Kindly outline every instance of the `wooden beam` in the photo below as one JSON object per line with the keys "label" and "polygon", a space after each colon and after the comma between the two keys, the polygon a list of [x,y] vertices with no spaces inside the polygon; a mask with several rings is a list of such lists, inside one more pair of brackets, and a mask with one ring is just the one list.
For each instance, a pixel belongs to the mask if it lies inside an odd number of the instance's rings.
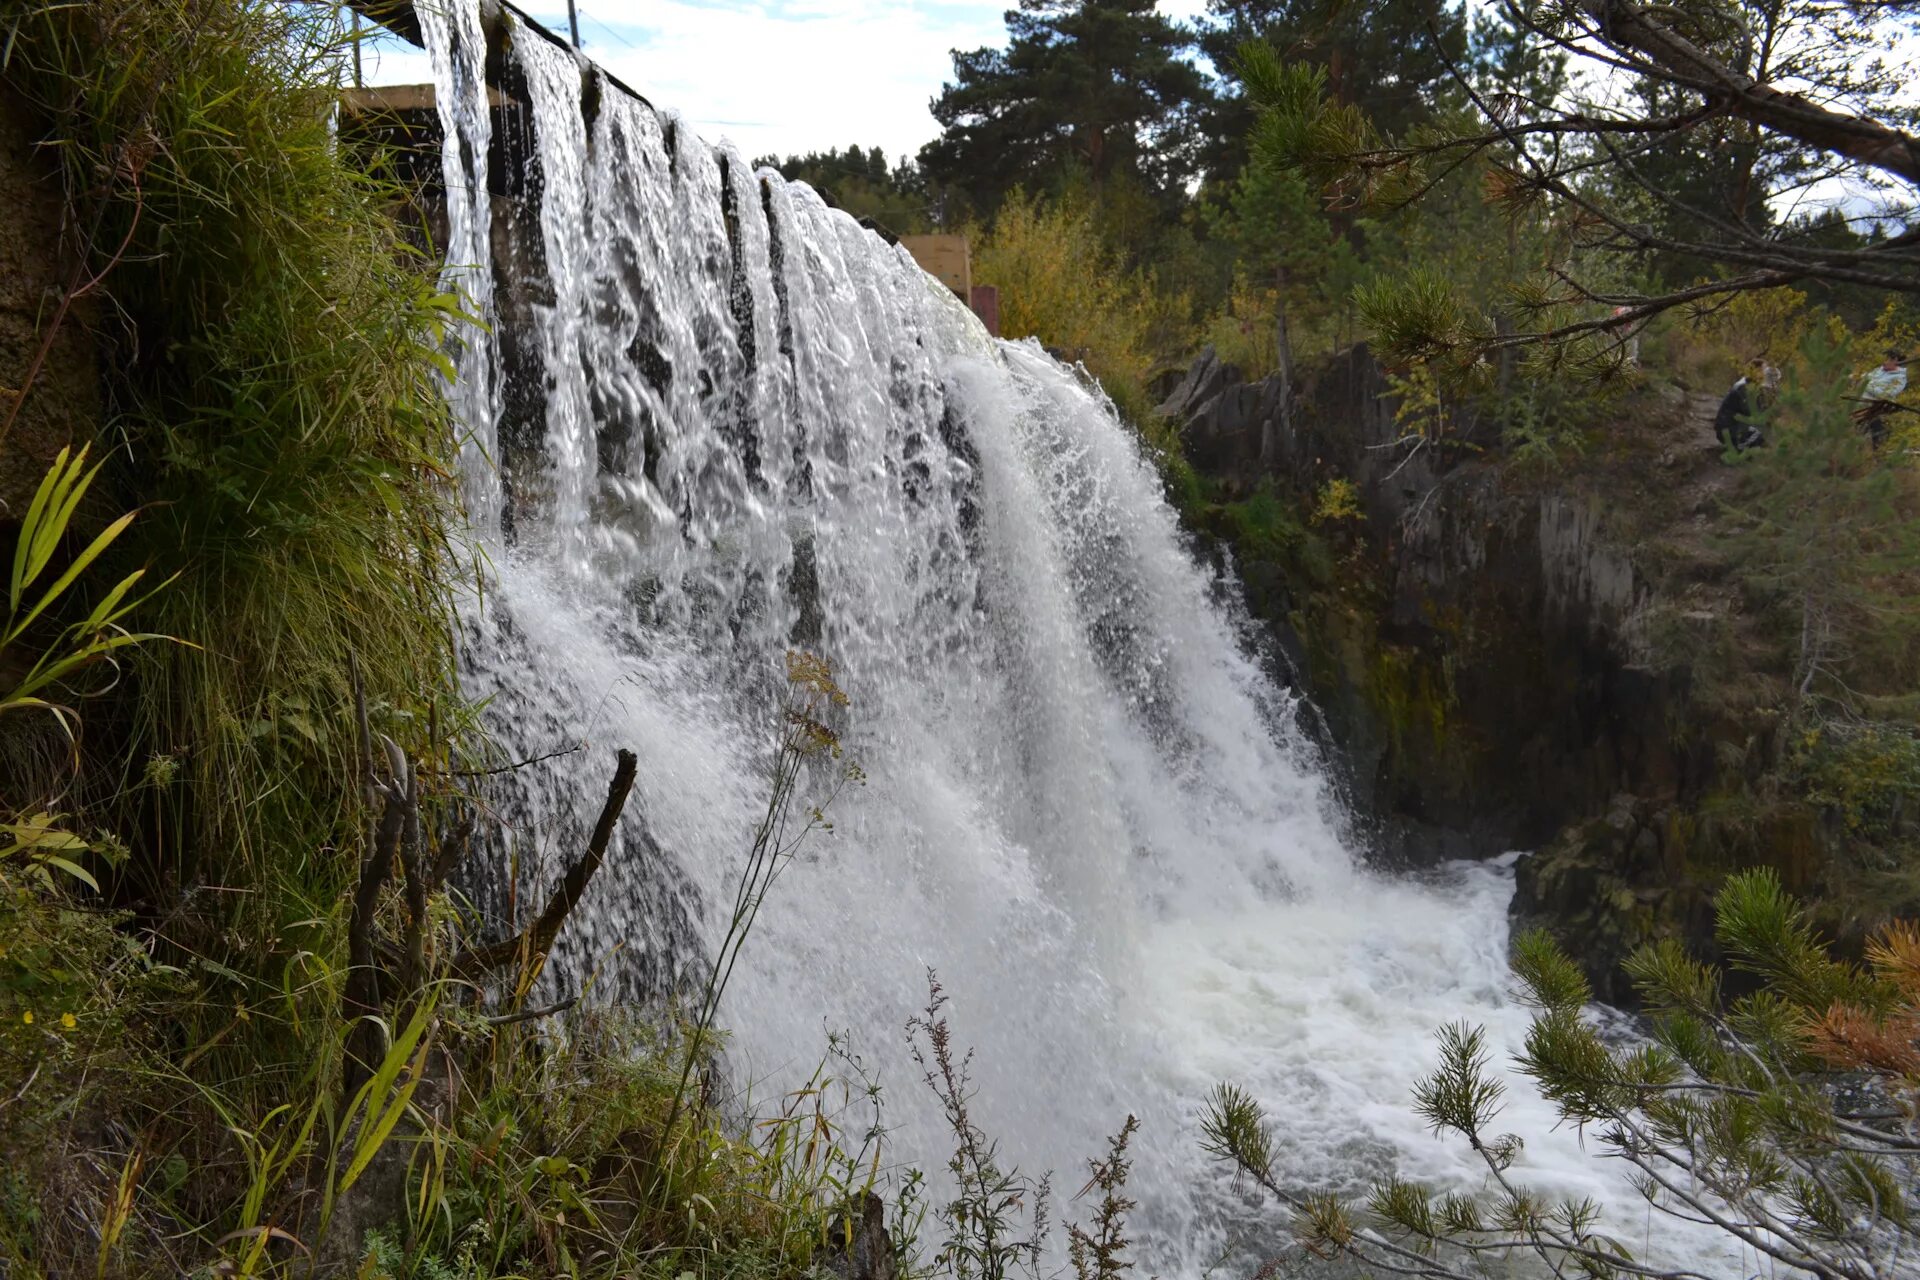
{"label": "wooden beam", "polygon": [[347,0],[347,6],[371,22],[388,30],[417,46],[424,47],[424,38],[412,0]]}
{"label": "wooden beam", "polygon": [[[368,19],[417,46],[424,47],[424,37],[412,0],[346,0],[347,6]],[[580,57],[585,57],[566,37],[550,29],[510,0],[479,0],[482,26],[490,29],[496,26],[503,13],[511,12],[527,30]],[[592,64],[605,81],[628,96],[652,108],[651,100],[596,63]]]}
{"label": "wooden beam", "polygon": [[[349,116],[403,116],[411,114],[433,115],[436,111],[436,91],[433,83],[401,85],[385,85],[343,89],[339,95],[343,112]],[[498,88],[488,85],[489,105],[496,108],[505,105],[507,100]]]}

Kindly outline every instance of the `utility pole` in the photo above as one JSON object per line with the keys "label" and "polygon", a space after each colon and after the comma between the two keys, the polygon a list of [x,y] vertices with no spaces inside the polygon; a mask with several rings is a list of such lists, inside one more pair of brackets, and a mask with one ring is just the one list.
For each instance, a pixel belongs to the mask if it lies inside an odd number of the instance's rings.
{"label": "utility pole", "polygon": [[581,48],[581,42],[577,8],[577,0],[568,0],[568,13],[570,30],[573,47],[577,50]]}

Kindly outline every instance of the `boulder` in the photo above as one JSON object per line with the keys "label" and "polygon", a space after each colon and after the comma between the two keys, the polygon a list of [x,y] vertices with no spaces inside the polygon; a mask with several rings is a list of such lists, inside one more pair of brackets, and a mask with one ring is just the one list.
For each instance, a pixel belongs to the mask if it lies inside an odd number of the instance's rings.
{"label": "boulder", "polygon": [[830,1225],[827,1245],[816,1265],[820,1272],[846,1280],[898,1280],[901,1270],[887,1226],[885,1203],[869,1190],[860,1193],[849,1214],[843,1214]]}

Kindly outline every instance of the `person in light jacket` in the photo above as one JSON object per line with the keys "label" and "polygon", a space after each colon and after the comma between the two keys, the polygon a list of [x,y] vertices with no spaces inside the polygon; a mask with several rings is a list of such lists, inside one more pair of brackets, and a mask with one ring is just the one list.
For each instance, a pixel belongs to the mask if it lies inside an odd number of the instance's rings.
{"label": "person in light jacket", "polygon": [[1863,375],[1861,399],[1865,402],[1851,414],[1854,422],[1866,432],[1873,447],[1877,449],[1884,443],[1888,428],[1888,420],[1898,407],[1893,401],[1907,389],[1908,377],[1904,352],[1890,348],[1883,363]]}

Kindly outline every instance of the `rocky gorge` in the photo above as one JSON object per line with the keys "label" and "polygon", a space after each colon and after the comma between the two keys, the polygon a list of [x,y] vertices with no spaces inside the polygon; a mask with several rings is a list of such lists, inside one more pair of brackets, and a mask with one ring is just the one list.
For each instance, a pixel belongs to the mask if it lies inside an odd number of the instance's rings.
{"label": "rocky gorge", "polygon": [[[1764,865],[1813,902],[1820,924],[1847,949],[1887,919],[1920,907],[1920,890],[1890,851],[1912,837],[1912,818],[1897,808],[1869,840],[1799,779],[1785,712],[1792,672],[1788,656],[1766,636],[1756,593],[1744,587],[1714,533],[1736,481],[1710,431],[1712,399],[1648,376],[1612,403],[1576,458],[1529,463],[1502,446],[1497,391],[1454,410],[1444,436],[1407,421],[1404,391],[1363,345],[1299,370],[1250,381],[1207,349],[1172,387],[1159,411],[1183,424],[1188,457],[1205,481],[1206,498],[1189,504],[1189,520],[1241,576],[1250,610],[1266,625],[1337,749],[1354,806],[1373,824],[1379,856],[1402,865],[1523,850],[1511,912],[1516,928],[1546,925],[1578,959],[1604,1000],[1633,1002],[1620,962],[1639,944],[1670,936],[1712,953],[1712,893],[1731,870]],[[1351,486],[1329,510],[1328,486]]]}

